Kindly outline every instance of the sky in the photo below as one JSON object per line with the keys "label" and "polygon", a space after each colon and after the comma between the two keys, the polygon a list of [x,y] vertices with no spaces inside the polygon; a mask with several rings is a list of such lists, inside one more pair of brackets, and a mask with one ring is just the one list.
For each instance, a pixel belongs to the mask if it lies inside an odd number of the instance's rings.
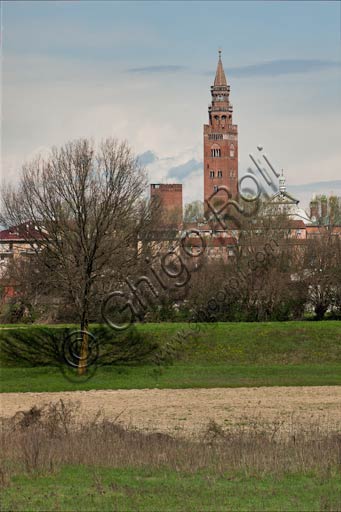
{"label": "sky", "polygon": [[147,168],[151,182],[183,183],[185,202],[203,198],[202,158],[203,146],[203,125],[208,119],[207,109],[220,46],[226,75],[231,88],[230,98],[234,108],[233,120],[239,130],[239,171],[241,176],[250,165],[249,153],[254,153],[260,144],[277,169],[283,168],[289,185],[341,180],[341,29],[340,2],[284,2],[142,1],[133,2],[87,2],[83,1],[47,2],[3,2],[1,8],[2,50],[2,179],[15,180],[19,175],[22,164],[40,153],[46,155],[51,147],[81,137],[89,137],[97,141],[108,136],[127,140]]}

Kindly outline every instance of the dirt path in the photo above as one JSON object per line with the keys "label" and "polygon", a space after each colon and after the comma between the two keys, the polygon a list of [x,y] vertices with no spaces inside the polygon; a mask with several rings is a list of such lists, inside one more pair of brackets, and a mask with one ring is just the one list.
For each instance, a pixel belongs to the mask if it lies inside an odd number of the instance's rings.
{"label": "dirt path", "polygon": [[51,393],[2,393],[0,397],[1,417],[10,417],[20,410],[26,410],[35,405],[39,406],[58,399],[79,401],[82,420],[93,417],[100,408],[106,418],[114,418],[121,413],[118,421],[123,424],[145,430],[169,432],[184,435],[199,434],[212,419],[222,426],[237,427],[243,426],[248,427],[256,425],[263,428],[273,429],[279,427],[281,432],[289,432],[295,429],[308,429],[317,424],[325,430],[338,428],[341,432],[341,386],[315,387],[280,387],[193,389],[176,390],[168,389],[82,391]]}

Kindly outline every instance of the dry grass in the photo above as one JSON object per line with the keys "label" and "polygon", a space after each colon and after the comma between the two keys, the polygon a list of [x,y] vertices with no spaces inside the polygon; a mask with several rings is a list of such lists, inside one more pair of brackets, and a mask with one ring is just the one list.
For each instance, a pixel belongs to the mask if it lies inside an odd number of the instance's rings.
{"label": "dry grass", "polygon": [[5,487],[14,473],[53,473],[64,464],[77,464],[116,468],[166,468],[182,472],[195,473],[201,470],[212,470],[217,475],[229,472],[243,471],[250,475],[259,475],[270,474],[278,476],[288,472],[306,472],[313,471],[322,476],[341,471],[341,434],[337,432],[324,432],[318,425],[312,426],[309,431],[295,428],[295,433],[285,439],[277,434],[278,429],[275,424],[272,432],[263,430],[257,425],[250,429],[230,430],[221,428],[215,421],[210,421],[204,434],[200,440],[179,439],[163,433],[146,433],[136,430],[130,430],[113,421],[105,420],[99,413],[85,425],[80,425],[76,420],[79,404],[60,401],[41,408],[34,407],[26,412],[17,413],[12,419],[3,420],[1,436],[1,461],[0,484]]}
{"label": "dry grass", "polygon": [[80,404],[77,412],[78,422],[87,425],[100,408],[103,413],[103,417],[114,423],[119,415],[119,423],[129,429],[133,428],[145,432],[162,432],[175,436],[186,436],[192,440],[194,436],[201,439],[209,419],[224,427],[228,426],[230,431],[234,428],[239,433],[241,429],[248,430],[267,430],[272,435],[288,437],[304,430],[309,433],[314,425],[324,432],[341,430],[341,386],[315,386],[311,387],[270,387],[248,388],[182,389],[158,389],[78,391],[51,393],[1,393],[1,414],[9,419],[22,409],[29,410],[35,406],[40,409],[49,403],[56,403],[61,399],[65,402],[72,401]]}

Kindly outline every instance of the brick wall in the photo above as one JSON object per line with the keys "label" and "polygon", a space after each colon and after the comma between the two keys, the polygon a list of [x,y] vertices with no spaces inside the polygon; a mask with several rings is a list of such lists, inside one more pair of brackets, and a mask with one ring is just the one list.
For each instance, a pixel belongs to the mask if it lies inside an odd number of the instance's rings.
{"label": "brick wall", "polygon": [[151,198],[156,197],[160,199],[161,217],[161,223],[168,225],[173,225],[179,227],[181,226],[183,218],[182,184],[150,184],[150,190]]}

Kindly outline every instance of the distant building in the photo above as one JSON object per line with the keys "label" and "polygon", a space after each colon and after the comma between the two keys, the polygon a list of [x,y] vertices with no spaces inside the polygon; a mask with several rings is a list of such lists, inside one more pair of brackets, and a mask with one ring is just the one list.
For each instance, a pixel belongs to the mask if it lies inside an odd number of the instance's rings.
{"label": "distant building", "polygon": [[156,200],[159,202],[160,214],[160,227],[172,227],[180,229],[182,227],[183,217],[182,184],[150,184],[150,195],[152,200]]}
{"label": "distant building", "polygon": [[[233,122],[233,110],[230,100],[230,87],[227,83],[221,56],[220,50],[214,82],[211,88],[211,102],[208,108],[209,123],[203,125],[203,148],[204,208],[209,214],[194,222],[183,222],[182,184],[150,184],[150,190],[151,198],[159,198],[161,211],[158,229],[150,236],[155,240],[171,241],[181,235],[181,231],[197,232],[206,239],[207,253],[209,258],[221,257],[225,260],[235,256],[235,248],[239,243],[240,233],[236,225],[230,222],[229,228],[225,228],[208,208],[209,204],[215,207],[215,202],[219,211],[219,204],[224,205],[227,199],[226,190],[235,200],[238,196],[238,127]],[[304,243],[308,237],[317,236],[317,232],[314,227],[318,215],[312,218],[300,205],[298,200],[287,191],[285,177],[282,171],[279,181],[279,191],[271,197],[262,208],[264,216],[269,215],[283,214],[288,217],[287,225],[275,228],[283,232],[283,241],[299,245]],[[327,208],[323,200],[320,209],[323,218],[327,220]],[[190,237],[194,245],[199,242],[193,233]],[[259,231],[260,227],[255,220],[252,230]],[[224,188],[219,192],[219,186]]]}
{"label": "distant building", "polygon": [[238,192],[238,127],[233,122],[232,116],[233,108],[229,98],[230,92],[230,87],[227,83],[221,58],[221,52],[219,49],[219,58],[214,83],[211,87],[212,100],[208,109],[209,123],[204,125],[204,140],[203,144],[204,150],[204,203],[206,208],[206,203],[213,194],[216,199],[220,196],[226,198],[225,192],[217,192],[219,186],[226,186],[234,198]]}
{"label": "distant building", "polygon": [[4,278],[8,264],[13,259],[25,256],[30,256],[36,253],[34,249],[37,245],[37,240],[41,239],[41,234],[37,227],[30,222],[28,222],[6,229],[2,229],[0,232],[0,284],[3,288],[3,293],[1,298],[0,296],[0,304],[5,301],[15,296],[15,284]]}
{"label": "distant building", "polygon": [[0,275],[3,273],[8,263],[12,258],[16,258],[22,255],[31,255],[35,252],[32,244],[41,237],[40,231],[30,221],[10,228],[1,230],[0,233]]}
{"label": "distant building", "polygon": [[329,225],[337,225],[341,226],[341,197],[339,197],[331,194],[328,198],[326,195],[314,195],[310,203],[310,213],[311,221],[316,225],[326,226]]}
{"label": "distant building", "polygon": [[304,209],[299,206],[300,201],[287,192],[286,187],[286,182],[285,177],[282,169],[282,173],[279,179],[279,188],[278,192],[271,197],[266,204],[264,210],[265,215],[268,211],[272,215],[277,213],[287,215],[291,221],[303,221],[304,225],[311,224],[311,220],[308,214]]}

